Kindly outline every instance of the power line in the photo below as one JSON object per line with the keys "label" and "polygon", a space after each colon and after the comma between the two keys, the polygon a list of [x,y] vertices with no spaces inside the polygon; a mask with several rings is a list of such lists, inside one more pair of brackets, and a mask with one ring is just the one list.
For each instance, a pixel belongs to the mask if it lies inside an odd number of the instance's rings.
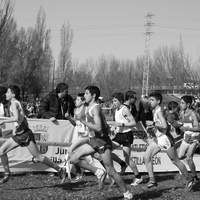
{"label": "power line", "polygon": [[189,21],[196,22],[194,21],[199,22],[200,22],[200,18],[188,18],[184,17],[170,16],[160,15],[156,15],[156,18],[161,18],[162,20],[162,18],[170,20],[168,19],[170,19],[174,21],[174,20],[185,21]]}
{"label": "power line", "polygon": [[163,24],[164,25],[160,24],[162,25],[157,24],[159,25],[156,24],[155,27],[166,28],[179,29],[192,30],[200,30],[200,28],[192,27],[187,27],[175,26]]}
{"label": "power line", "polygon": [[[73,30],[81,31],[82,30],[91,30],[102,29],[100,30],[109,29],[124,28],[133,28],[142,27],[142,25],[120,25],[118,26],[102,26],[96,27],[98,26],[84,27],[74,27],[74,28],[72,27]],[[190,27],[183,27],[163,25],[159,25],[155,24],[154,26],[158,28],[164,28],[177,29],[181,29],[193,31],[200,31],[200,28]],[[49,29],[54,32],[59,31],[61,30],[59,29]]]}
{"label": "power line", "polygon": [[[122,25],[124,24],[114,25],[107,25],[95,26],[97,25],[93,26],[79,26],[81,27],[77,26],[72,26],[72,29],[75,30],[88,30],[103,29],[101,30],[108,29],[125,28],[144,27],[143,26],[143,25],[139,23],[137,24],[128,24]],[[192,30],[197,31],[195,30],[199,31],[200,29],[200,27],[195,27],[189,26],[191,27],[185,26],[176,25],[164,24],[158,24],[158,23],[154,25],[155,27],[162,28],[180,29],[182,29],[189,30],[194,31]],[[53,31],[60,31],[60,29],[50,29]]]}
{"label": "power line", "polygon": [[86,30],[91,29],[89,30],[96,29],[108,29],[123,28],[129,28],[138,27],[142,27],[142,24],[133,24],[135,25],[131,24],[132,25],[120,25],[106,26],[97,26],[83,27],[78,28],[80,27],[75,27],[72,29],[77,30]]}
{"label": "power line", "polygon": [[[143,15],[114,15],[112,16],[95,16],[97,17],[91,16],[84,16],[60,18],[60,17],[58,18],[46,17],[47,20],[55,21],[68,20],[68,21],[72,20],[85,21],[90,21],[102,19],[102,20],[113,19],[119,18],[120,19],[128,18],[132,20],[133,19],[139,18],[143,18]],[[174,20],[181,21],[185,21],[200,22],[200,18],[193,18],[173,16],[161,15],[157,15],[156,13],[156,19],[165,19],[170,20],[170,19],[174,21]],[[36,22],[36,16],[35,18],[33,17],[29,18],[25,17],[27,18],[18,18],[17,21],[25,21],[29,22],[31,20]],[[15,17],[14,18],[15,20]]]}
{"label": "power line", "polygon": [[[117,36],[134,35],[140,36],[143,35],[143,32],[128,32],[126,33],[105,33],[91,34],[93,33],[85,34],[74,34],[75,37],[101,37],[108,36],[112,37],[116,36],[117,38]],[[164,37],[180,37],[180,33],[175,34],[169,33],[159,33],[158,32],[154,33],[155,36]],[[196,39],[200,39],[200,35],[191,35],[183,34],[181,33],[184,38]],[[60,35],[56,35],[52,36],[55,37],[60,38]]]}

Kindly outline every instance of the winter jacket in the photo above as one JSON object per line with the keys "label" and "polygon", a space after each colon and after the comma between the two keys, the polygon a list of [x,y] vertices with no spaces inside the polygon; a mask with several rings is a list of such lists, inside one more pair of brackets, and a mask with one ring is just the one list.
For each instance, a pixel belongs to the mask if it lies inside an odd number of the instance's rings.
{"label": "winter jacket", "polygon": [[67,94],[61,100],[58,96],[56,92],[56,90],[54,90],[51,92],[46,96],[42,99],[39,108],[39,118],[48,119],[52,117],[54,117],[57,119],[66,119],[64,116],[66,112],[69,112],[73,117],[73,113],[75,106],[74,102],[71,96]]}

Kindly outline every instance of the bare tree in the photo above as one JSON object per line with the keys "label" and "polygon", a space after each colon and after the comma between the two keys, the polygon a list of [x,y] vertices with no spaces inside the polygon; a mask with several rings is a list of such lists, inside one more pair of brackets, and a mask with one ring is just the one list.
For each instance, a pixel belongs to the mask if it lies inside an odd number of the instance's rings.
{"label": "bare tree", "polygon": [[128,79],[126,70],[122,67],[122,63],[113,56],[111,56],[107,57],[102,55],[99,60],[97,64],[97,72],[95,77],[95,81],[100,88],[101,88],[102,94],[103,94],[108,97],[110,97],[112,96],[114,92],[124,92],[128,87],[128,83],[127,79]]}
{"label": "bare tree", "polygon": [[52,67],[52,53],[50,47],[50,30],[45,31],[45,14],[42,7],[41,7],[38,13],[37,20],[35,28],[29,28],[26,32],[22,27],[18,35],[17,56],[17,60],[13,66],[12,75],[13,82],[17,83],[21,86],[22,92],[22,98],[25,92],[30,91],[35,93],[36,97],[45,85],[45,88],[48,84],[48,78],[49,74],[48,74]]}
{"label": "bare tree", "polygon": [[0,4],[0,83],[2,83],[5,85],[9,84],[10,80],[10,73],[15,57],[15,48],[17,41],[17,36],[16,23],[12,17],[12,6],[10,2],[11,1],[1,1]]}
{"label": "bare tree", "polygon": [[12,15],[14,6],[14,2],[13,4],[14,1],[8,0],[1,0],[0,3],[0,37],[1,35],[5,30],[6,28],[9,24],[11,19],[12,19]]}
{"label": "bare tree", "polygon": [[142,88],[143,78],[143,67],[144,67],[143,65],[145,57],[143,56],[139,57],[137,57],[135,63],[134,74],[135,80],[134,84],[136,88],[137,87]]}
{"label": "bare tree", "polygon": [[61,29],[61,34],[60,32],[61,38],[61,49],[59,57],[58,75],[59,80],[64,81],[62,82],[69,81],[70,83],[72,76],[72,59],[70,49],[72,44],[73,38],[73,30],[72,30],[70,25],[68,21],[67,25],[64,24]]}
{"label": "bare tree", "polygon": [[79,68],[73,71],[73,79],[71,83],[72,83],[75,88],[80,89],[84,89],[85,86],[90,85],[93,81],[93,79],[91,71],[90,72],[87,66],[87,65],[82,63],[83,64],[79,65]]}
{"label": "bare tree", "polygon": [[189,54],[185,54],[183,40],[182,41],[182,36],[180,36],[180,43],[179,47],[181,62],[181,69],[182,71],[181,76],[185,89],[187,89],[191,90],[194,94],[199,95],[200,89],[200,77],[199,62],[196,63],[196,64],[191,61]]}
{"label": "bare tree", "polygon": [[180,38],[180,45],[179,47],[171,46],[172,47],[164,46],[160,47],[154,51],[154,62],[153,66],[150,70],[151,76],[154,77],[150,82],[160,88],[164,86],[168,87],[168,89],[178,89],[176,90],[185,89],[192,90],[193,93],[198,93],[200,79],[199,78],[199,68],[194,65],[191,60],[188,54],[185,54],[183,45],[182,38]]}
{"label": "bare tree", "polygon": [[177,50],[179,49],[174,46],[170,47],[170,48],[166,46],[163,46],[154,51],[154,58],[153,69],[152,67],[150,71],[151,71],[152,77],[154,77],[154,84],[158,86],[166,86],[167,80],[171,80],[171,86],[173,86],[175,88],[181,85],[182,85],[182,81],[181,77],[183,74],[182,65],[180,56],[180,52]]}

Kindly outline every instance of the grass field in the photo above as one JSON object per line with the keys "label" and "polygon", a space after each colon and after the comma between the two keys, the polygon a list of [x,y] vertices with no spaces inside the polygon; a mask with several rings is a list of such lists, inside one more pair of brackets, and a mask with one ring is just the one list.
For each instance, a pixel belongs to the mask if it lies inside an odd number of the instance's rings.
{"label": "grass field", "polygon": [[[114,184],[114,187],[110,189],[108,179],[106,179],[106,185],[102,191],[98,191],[98,184],[95,176],[87,172],[84,177],[80,182],[76,183],[71,183],[67,181],[64,185],[61,185],[58,177],[49,173],[27,173],[23,174],[13,175],[10,181],[0,186],[0,199],[3,200],[119,200],[124,198],[118,186]],[[134,200],[200,200],[200,182],[197,182],[194,186],[192,192],[185,192],[184,189],[186,181],[184,179],[179,173],[157,173],[156,176],[158,182],[158,186],[145,191],[141,188],[148,182],[148,178],[146,174],[143,174],[144,179],[144,183],[138,186],[134,187],[130,186],[130,184],[134,178],[134,174],[127,174],[124,176],[124,180],[127,185],[129,189],[134,195]],[[200,173],[197,174],[200,176]]]}

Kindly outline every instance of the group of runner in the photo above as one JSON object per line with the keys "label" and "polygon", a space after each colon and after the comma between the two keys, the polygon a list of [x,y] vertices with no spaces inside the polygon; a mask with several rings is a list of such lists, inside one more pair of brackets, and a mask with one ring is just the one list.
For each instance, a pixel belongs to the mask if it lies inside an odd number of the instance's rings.
{"label": "group of runner", "polygon": [[[195,165],[193,161],[193,157],[196,149],[198,147],[200,138],[199,133],[200,131],[199,122],[196,111],[192,108],[193,102],[193,97],[188,95],[183,96],[181,99],[180,104],[173,101],[169,103],[167,108],[163,110],[162,103],[162,94],[153,91],[149,96],[145,96],[141,98],[139,113],[133,117],[131,110],[131,101],[134,101],[136,93],[129,91],[125,95],[125,102],[123,93],[115,93],[113,96],[113,106],[115,109],[114,121],[108,122],[111,130],[109,136],[111,140],[111,151],[117,147],[122,146],[124,158],[122,161],[116,154],[112,153],[112,160],[119,163],[121,166],[121,175],[123,175],[128,165],[134,173],[135,177],[131,185],[136,186],[143,182],[143,178],[139,172],[134,162],[130,157],[131,153],[131,147],[134,138],[133,133],[133,128],[138,120],[141,120],[147,131],[154,139],[149,145],[144,155],[145,164],[149,177],[149,181],[147,185],[141,188],[145,190],[157,186],[157,182],[155,178],[153,170],[152,157],[161,151],[165,151],[174,165],[176,165],[185,178],[186,182],[185,191],[190,191],[198,178],[196,174]],[[92,172],[97,175],[95,171],[101,171],[102,176],[98,177],[100,184],[99,190],[103,188],[106,173],[102,173],[102,169],[98,169],[90,164],[89,167],[84,159],[84,165],[80,164],[80,159],[84,156],[92,154],[95,149],[100,154],[102,159],[102,151],[99,150],[99,143],[95,140],[100,137],[99,129],[95,129],[94,113],[93,112],[94,107],[100,108],[95,99],[93,106],[86,106],[85,119],[81,117],[75,118],[75,120],[79,127],[86,127],[87,131],[82,130],[82,134],[72,145],[69,149],[69,153],[71,154],[71,163],[78,165]],[[180,147],[178,149],[174,137],[173,136],[174,132],[183,137]],[[109,168],[104,164],[105,160],[102,164],[105,168],[110,178],[110,186],[114,185],[115,179],[112,175],[109,174]],[[180,159],[184,159],[185,157],[191,171],[191,176],[189,173],[185,165]],[[83,98],[83,104],[91,102],[87,100],[87,91]],[[88,145],[94,150],[89,153],[85,153]],[[102,143],[100,149],[104,151],[105,147]],[[105,126],[105,119],[99,122],[103,121]],[[83,148],[84,145],[86,149]]]}
{"label": "group of runner", "polygon": [[[135,177],[131,185],[136,186],[143,182],[143,177],[139,172],[135,163],[130,157],[131,153],[131,146],[134,140],[133,129],[139,119],[142,122],[147,131],[154,139],[148,146],[144,155],[145,164],[149,177],[149,181],[147,185],[142,188],[145,190],[157,186],[153,170],[152,157],[160,151],[165,151],[171,160],[178,168],[182,173],[187,181],[185,190],[190,191],[196,180],[198,180],[193,159],[195,151],[199,144],[199,131],[200,133],[199,121],[196,112],[192,107],[193,99],[191,96],[184,96],[181,98],[180,105],[176,102],[170,102],[167,109],[163,110],[161,106],[162,100],[162,95],[157,92],[153,92],[147,97],[142,97],[141,99],[139,112],[135,116],[133,111],[134,107],[132,102],[136,101],[136,94],[132,91],[128,91],[125,95],[122,93],[115,93],[112,99],[115,110],[114,121],[108,123],[103,115],[100,104],[97,103],[100,96],[100,89],[95,86],[87,86],[84,93],[78,94],[75,102],[76,106],[73,116],[65,112],[65,117],[75,126],[79,134],[79,136],[68,149],[70,163],[74,165],[77,171],[77,175],[81,173],[81,168],[94,173],[99,182],[99,190],[102,190],[105,184],[105,179],[107,175],[110,177],[110,187],[115,183],[120,187],[125,199],[132,199],[133,195],[128,189],[122,177],[128,165],[134,173]],[[33,133],[29,128],[21,105],[18,99],[20,94],[19,86],[13,85],[8,88],[6,95],[6,99],[11,103],[10,109],[11,117],[0,121],[0,124],[7,123],[14,123],[16,127],[16,131],[12,138],[8,139],[0,148],[1,161],[5,171],[4,177],[0,180],[0,184],[7,182],[10,178],[11,173],[9,167],[7,153],[18,146],[26,146],[32,155],[33,155],[41,162],[57,170],[61,179],[61,183],[64,183],[66,178],[66,169],[60,167],[49,159],[41,154],[37,148]],[[98,168],[87,161],[86,156],[90,155],[94,156],[95,153],[99,154],[98,159],[104,168]],[[177,134],[182,135],[183,139],[178,150],[173,137],[173,131]],[[124,161],[111,151],[117,147],[122,146],[123,149]],[[113,161],[118,162],[121,167],[121,173],[117,173],[113,165]],[[180,160],[185,158],[191,171],[190,176],[184,164]],[[80,181],[80,175],[75,179]]]}

